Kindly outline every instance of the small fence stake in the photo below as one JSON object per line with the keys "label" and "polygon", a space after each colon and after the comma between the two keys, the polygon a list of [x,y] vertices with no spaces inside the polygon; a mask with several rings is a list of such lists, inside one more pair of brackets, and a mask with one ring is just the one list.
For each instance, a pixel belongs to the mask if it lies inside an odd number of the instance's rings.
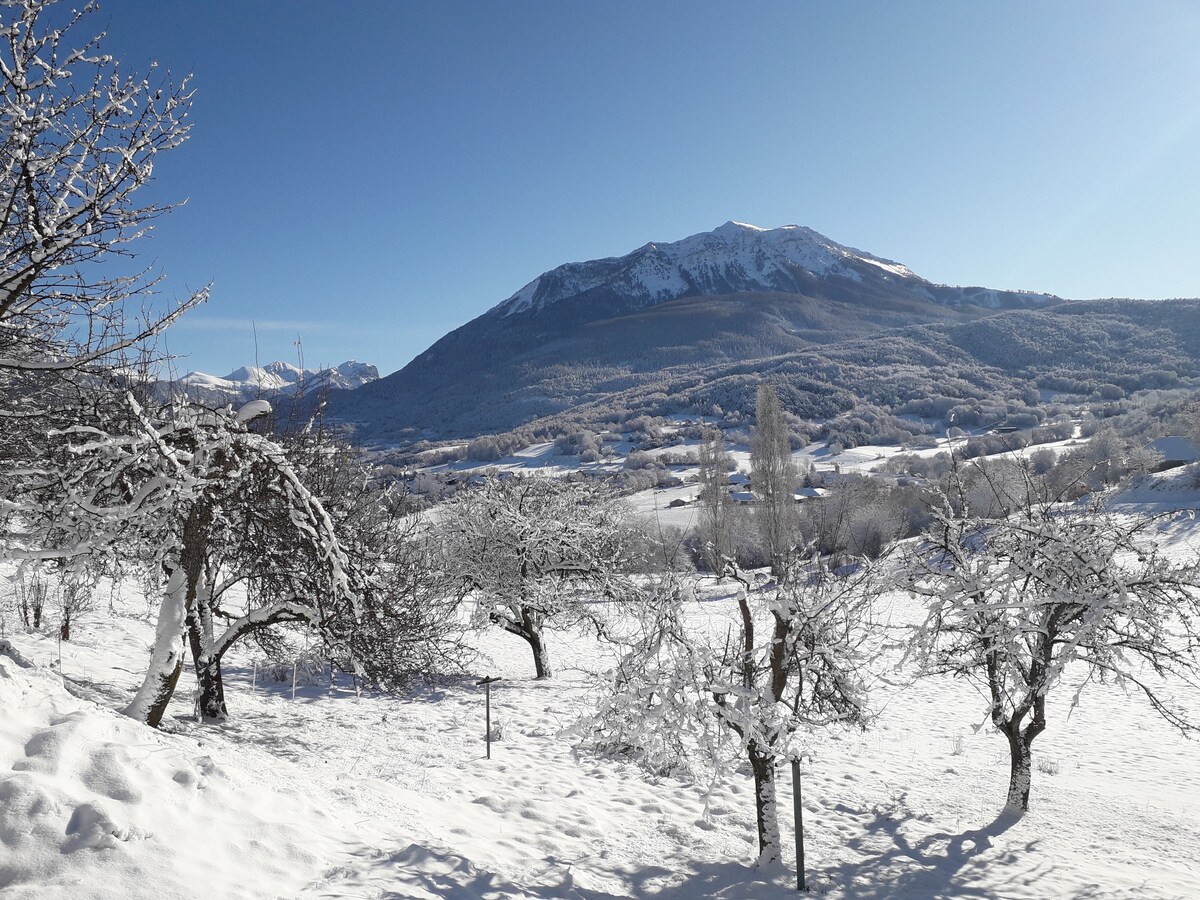
{"label": "small fence stake", "polygon": [[793,802],[797,875],[797,890],[802,893],[807,891],[806,878],[802,807],[800,762],[798,758],[791,760],[791,765],[793,784]]}
{"label": "small fence stake", "polygon": [[489,676],[477,682],[477,686],[481,685],[485,687],[485,730],[486,758],[490,760],[491,731],[490,720],[490,687],[491,683],[501,680],[499,677]]}

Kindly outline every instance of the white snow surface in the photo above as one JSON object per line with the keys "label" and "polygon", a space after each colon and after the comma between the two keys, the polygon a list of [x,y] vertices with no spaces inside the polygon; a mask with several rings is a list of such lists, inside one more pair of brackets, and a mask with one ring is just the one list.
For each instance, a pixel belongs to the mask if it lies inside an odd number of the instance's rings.
{"label": "white snow surface", "polygon": [[837,243],[809,228],[793,225],[769,229],[731,221],[710,232],[699,233],[672,243],[649,243],[623,257],[566,264],[536,278],[495,309],[504,316],[540,309],[606,284],[647,304],[678,297],[697,287],[728,282],[747,285],[743,289],[778,290],[792,281],[794,269],[801,268],[820,278],[840,276],[858,280],[862,277],[852,264],[865,262],[896,276],[917,278],[904,266]]}
{"label": "white snow surface", "polygon": [[[0,643],[0,896],[7,898],[585,898],[781,898],[795,896],[789,872],[754,870],[753,787],[747,770],[714,781],[648,776],[629,760],[577,751],[562,731],[590,708],[612,655],[591,636],[555,631],[549,636],[559,678],[536,682],[527,645],[499,631],[480,635],[478,672],[404,697],[357,694],[347,684],[302,686],[292,700],[290,680],[274,681],[245,650],[227,660],[228,723],[202,726],[190,714],[194,683],[186,671],[162,732],[117,715],[140,680],[153,630],[147,598],[128,585],[77,623],[75,639],[60,646],[49,635],[14,632],[11,609],[6,621],[10,648]],[[1036,742],[1032,810],[1018,822],[999,818],[1008,774],[1005,741],[984,722],[985,701],[969,684],[951,679],[911,680],[895,671],[873,688],[879,718],[868,732],[815,735],[803,778],[810,884],[830,898],[1192,898],[1200,895],[1200,777],[1195,744],[1172,731],[1135,696],[1112,684],[1090,685],[1070,710],[1071,684],[1050,700],[1050,727]],[[1133,514],[1200,504],[1185,475],[1167,474],[1144,480],[1116,501]],[[702,625],[735,613],[731,588],[705,579],[690,614]],[[1159,538],[1174,554],[1196,554],[1200,539],[1197,522],[1183,513],[1164,523]],[[492,716],[504,735],[485,759],[482,690],[473,682],[485,674],[503,678],[492,687]],[[897,594],[889,600],[893,623],[913,621],[920,613],[911,599]],[[789,778],[780,773],[785,847],[791,847]]]}

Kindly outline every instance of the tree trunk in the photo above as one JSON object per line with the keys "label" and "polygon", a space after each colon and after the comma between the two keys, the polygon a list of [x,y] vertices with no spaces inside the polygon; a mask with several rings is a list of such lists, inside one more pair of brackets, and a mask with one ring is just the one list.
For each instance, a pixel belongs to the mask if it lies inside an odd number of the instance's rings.
{"label": "tree trunk", "polygon": [[183,664],[181,639],[185,630],[187,580],[182,566],[170,570],[158,617],[155,640],[148,669],[143,682],[132,702],[123,710],[124,714],[154,727],[159,725],[176,686]]}
{"label": "tree trunk", "polygon": [[187,579],[187,634],[196,675],[198,690],[198,713],[201,719],[224,720],[227,716],[220,667],[220,658],[213,654],[212,599],[206,564],[207,553],[212,526],[213,513],[210,504],[199,502],[192,507],[184,526],[181,558]]}
{"label": "tree trunk", "polygon": [[189,616],[188,625],[188,637],[196,674],[199,694],[198,711],[202,719],[226,720],[228,714],[224,696],[220,657],[212,652],[212,642],[211,633],[205,641],[204,630],[198,621],[199,616]]}
{"label": "tree trunk", "polygon": [[530,644],[534,658],[536,679],[548,679],[552,677],[552,672],[549,653],[540,629],[535,628],[523,635]]}
{"label": "tree trunk", "polygon": [[228,715],[224,696],[220,654],[214,652],[213,616],[212,612],[213,602],[202,553],[196,552],[197,564],[189,572],[189,596],[188,637],[198,685],[198,714],[201,719],[223,721]]}
{"label": "tree trunk", "polygon": [[762,866],[782,864],[782,853],[776,791],[776,768],[774,756],[762,750],[756,742],[752,741],[748,744],[747,751],[755,782],[755,800],[758,836],[760,850],[757,865]]}
{"label": "tree trunk", "polygon": [[517,636],[528,642],[533,651],[536,679],[547,679],[552,677],[552,671],[548,649],[545,643],[540,623],[535,613],[526,607],[513,605],[503,612],[495,611],[490,612],[490,620],[508,632]]}
{"label": "tree trunk", "polygon": [[1034,736],[1016,729],[1006,734],[1010,750],[1010,780],[1005,808],[1012,812],[1023,814],[1028,811],[1031,785],[1032,765],[1031,744]]}
{"label": "tree trunk", "polygon": [[548,649],[545,643],[540,620],[537,613],[528,607],[520,606],[519,611],[520,618],[518,622],[505,621],[504,626],[508,630],[524,639],[530,644],[534,658],[536,678],[540,680],[552,678],[552,671]]}

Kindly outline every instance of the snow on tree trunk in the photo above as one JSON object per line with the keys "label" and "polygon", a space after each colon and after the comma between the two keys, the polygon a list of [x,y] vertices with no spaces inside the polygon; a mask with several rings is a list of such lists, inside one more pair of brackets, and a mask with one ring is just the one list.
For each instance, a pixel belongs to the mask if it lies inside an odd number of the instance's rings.
{"label": "snow on tree trunk", "polygon": [[779,865],[782,861],[782,850],[778,817],[775,757],[768,752],[763,752],[755,741],[750,741],[747,751],[755,782],[755,798],[759,849],[758,866]]}
{"label": "snow on tree trunk", "polygon": [[198,714],[205,719],[225,720],[228,714],[224,696],[220,656],[214,652],[211,611],[207,603],[198,603],[195,614],[188,619],[188,637],[196,674],[199,694],[198,703]]}
{"label": "snow on tree trunk", "polygon": [[212,655],[207,655],[198,663],[197,671],[199,694],[198,704],[200,716],[204,719],[223,721],[228,715],[224,694],[220,658]]}
{"label": "snow on tree trunk", "polygon": [[1007,734],[1010,751],[1010,779],[1007,798],[1005,806],[1008,811],[1022,814],[1028,811],[1032,777],[1032,757],[1031,748],[1032,738],[1018,731]]}
{"label": "snow on tree trunk", "polygon": [[539,629],[532,629],[524,635],[531,647],[534,658],[536,679],[549,679],[553,676],[548,648]]}
{"label": "snow on tree trunk", "polygon": [[187,576],[186,609],[187,633],[198,684],[198,713],[201,718],[223,720],[227,717],[220,668],[220,658],[214,652],[214,639],[212,621],[213,598],[206,563],[213,535],[213,510],[210,502],[200,502],[193,505],[186,519],[183,532],[182,564]]}
{"label": "snow on tree trunk", "polygon": [[188,586],[186,575],[181,565],[170,570],[159,612],[151,658],[143,683],[132,702],[123,710],[124,714],[153,727],[158,726],[174,691],[183,665],[182,640],[185,630],[186,604]]}

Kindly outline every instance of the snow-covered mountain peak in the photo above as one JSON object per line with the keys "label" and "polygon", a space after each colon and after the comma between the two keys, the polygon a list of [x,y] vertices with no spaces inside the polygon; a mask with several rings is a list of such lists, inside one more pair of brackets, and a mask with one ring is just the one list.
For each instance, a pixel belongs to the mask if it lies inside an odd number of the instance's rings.
{"label": "snow-covered mountain peak", "polygon": [[172,383],[203,399],[251,399],[262,393],[307,394],[326,388],[353,389],[380,378],[376,366],[351,360],[334,367],[324,368],[302,368],[279,360],[260,367],[243,365],[222,378],[201,372],[193,372]]}
{"label": "snow-covered mountain peak", "polygon": [[837,243],[809,228],[793,225],[769,229],[729,220],[718,228],[668,243],[650,242],[624,256],[563,265],[538,277],[492,311],[505,316],[543,308],[602,287],[638,306],[645,306],[685,296],[761,291],[799,291],[805,278],[845,278],[858,281],[873,273],[875,277],[893,276],[921,281],[905,266]]}

